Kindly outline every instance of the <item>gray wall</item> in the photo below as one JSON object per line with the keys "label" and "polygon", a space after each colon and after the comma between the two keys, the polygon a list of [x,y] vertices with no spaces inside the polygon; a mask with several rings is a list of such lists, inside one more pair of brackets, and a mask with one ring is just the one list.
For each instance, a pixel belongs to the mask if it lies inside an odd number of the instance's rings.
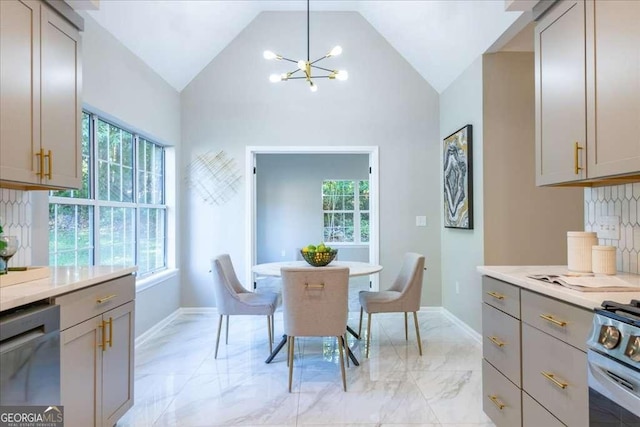
{"label": "gray wall", "polygon": [[473,182],[474,230],[442,229],[442,294],[443,306],[457,317],[476,330],[480,331],[481,319],[481,289],[477,286],[478,276],[476,266],[484,264],[484,218],[483,211],[484,205],[482,180],[483,176],[483,80],[482,57],[480,57],[440,95],[440,130],[441,140],[467,124],[473,125]]}
{"label": "gray wall", "polygon": [[[345,49],[341,56],[325,60],[326,66],[349,70],[350,77],[347,82],[318,80],[318,93],[311,93],[303,81],[292,81],[273,84],[268,81],[269,74],[289,71],[287,63],[263,60],[262,50],[269,49],[294,58],[306,57],[306,17],[304,12],[263,12],[182,91],[182,119],[183,169],[199,154],[212,150],[223,150],[243,166],[246,146],[302,146],[345,145],[378,146],[380,150],[380,261],[384,268],[381,274],[381,289],[387,288],[399,269],[403,254],[409,250],[424,253],[427,259],[422,305],[441,306],[440,285],[440,150],[438,124],[438,94],[357,12],[320,12],[311,14],[311,57],[321,56],[337,43]],[[208,205],[183,186],[182,203],[184,215],[181,226],[184,260],[182,306],[215,306],[210,288],[209,258],[220,253],[230,253],[242,281],[245,269],[245,187],[243,182],[240,192],[223,206]],[[415,227],[415,215],[427,215],[428,227]]]}
{"label": "gray wall", "polygon": [[[262,263],[300,259],[299,250],[308,244],[317,244],[323,240],[323,216],[321,195],[322,183],[325,179],[365,180],[369,179],[369,155],[339,154],[259,154],[257,158],[256,190],[257,230],[257,262]],[[339,260],[368,261],[368,247],[358,248],[340,247],[338,255]]]}

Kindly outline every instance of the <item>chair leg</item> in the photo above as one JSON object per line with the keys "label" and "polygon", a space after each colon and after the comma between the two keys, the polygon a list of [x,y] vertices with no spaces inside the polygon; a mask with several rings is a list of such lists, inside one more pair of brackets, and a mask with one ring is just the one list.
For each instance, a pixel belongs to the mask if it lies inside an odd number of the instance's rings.
{"label": "chair leg", "polygon": [[419,353],[421,357],[422,355],[422,351],[421,340],[419,330],[418,320],[417,316],[417,312],[413,312],[414,317],[414,321],[416,330],[416,335],[418,343]]}
{"label": "chair leg", "polygon": [[371,331],[372,313],[368,313],[367,328],[367,336],[365,356],[367,358],[369,358],[370,338],[371,336]]}
{"label": "chair leg", "polygon": [[271,331],[272,343],[274,342],[275,336],[275,321],[274,314],[272,314],[271,317]]}
{"label": "chair leg", "polygon": [[218,350],[220,337],[222,324],[224,315],[220,315],[219,317],[219,321],[217,333],[216,345],[215,350],[214,359],[217,359]]}
{"label": "chair leg", "polygon": [[273,341],[272,340],[272,323],[271,316],[267,314],[268,331],[269,351],[269,353],[272,353],[273,349],[272,348]]}
{"label": "chair leg", "polygon": [[361,337],[362,332],[362,328],[363,312],[363,308],[361,305],[360,314],[359,323],[358,336]]}
{"label": "chair leg", "polygon": [[404,312],[404,317],[405,335],[405,340],[408,341],[408,313],[406,312]]}
{"label": "chair leg", "polygon": [[[347,356],[348,356],[348,348],[347,333],[345,333],[343,337],[342,336],[340,341],[339,339],[339,345],[341,340],[344,347],[346,353],[347,351]],[[346,358],[346,363],[347,369],[350,365],[349,364],[349,357],[347,357]]]}
{"label": "chair leg", "polygon": [[227,346],[228,342],[229,326],[229,315],[227,315],[226,320],[226,332],[225,343]]}
{"label": "chair leg", "polygon": [[289,357],[288,355],[289,363],[289,392],[293,391],[292,390],[292,381],[293,367],[294,345],[294,339],[293,335],[288,337],[289,347]]}
{"label": "chair leg", "polygon": [[337,337],[339,350],[340,360],[340,365],[342,377],[343,384],[343,388],[345,392],[347,391],[346,378],[345,368],[344,361],[344,357],[342,345],[340,345],[340,340],[341,342],[343,337],[339,336]]}

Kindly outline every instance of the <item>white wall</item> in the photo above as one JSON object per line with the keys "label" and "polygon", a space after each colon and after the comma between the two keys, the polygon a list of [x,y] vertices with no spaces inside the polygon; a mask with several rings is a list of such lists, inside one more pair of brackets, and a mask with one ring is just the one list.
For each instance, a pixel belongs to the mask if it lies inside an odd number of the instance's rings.
{"label": "white wall", "polygon": [[[482,57],[480,57],[440,95],[440,130],[441,140],[467,124],[473,125],[473,182],[474,230],[450,229],[442,229],[442,305],[460,319],[478,331],[481,324],[481,289],[477,286],[478,276],[476,266],[484,264],[484,206],[482,181],[483,176],[483,78]],[[456,284],[460,292],[456,292]],[[533,155],[533,146],[530,153]]]}
{"label": "white wall", "polygon": [[[82,34],[83,105],[158,142],[177,147],[180,147],[180,95],[152,70],[86,14],[82,13],[85,20],[85,30]],[[136,295],[136,336],[140,334],[179,308],[179,277],[175,275],[153,287]],[[32,192],[33,213],[32,232],[33,260],[34,264],[48,263],[48,223],[47,192]],[[177,210],[174,204],[169,213],[171,217],[177,217]],[[175,197],[175,188],[170,187],[166,190]]]}
{"label": "white wall", "polygon": [[[183,169],[198,154],[212,150],[223,150],[242,165],[246,146],[359,145],[380,147],[380,262],[385,266],[381,276],[381,288],[385,289],[399,270],[402,256],[407,251],[423,252],[428,260],[422,304],[440,306],[440,152],[438,122],[438,94],[359,14],[351,12],[320,12],[311,14],[311,56],[317,58],[338,43],[345,49],[341,56],[324,60],[324,64],[333,68],[348,69],[350,76],[347,82],[318,80],[319,91],[313,95],[301,80],[273,84],[268,81],[269,74],[290,71],[288,63],[264,60],[261,53],[267,48],[293,58],[306,58],[306,17],[304,12],[263,12],[182,91],[182,119]],[[183,187],[184,220],[181,224],[184,262],[182,306],[213,306],[215,302],[210,288],[209,259],[219,253],[230,253],[241,279],[245,270],[244,247],[245,237],[244,183],[237,196],[222,206],[207,205]],[[428,227],[415,227],[415,215],[427,215]]]}
{"label": "white wall", "polygon": [[[323,179],[369,180],[369,156],[364,154],[258,154],[256,164],[256,218],[257,262],[262,263],[300,259],[299,249],[309,244],[317,244],[323,240],[323,217],[321,191]],[[369,255],[367,248],[358,249],[340,246],[338,256],[340,260],[368,261]]]}

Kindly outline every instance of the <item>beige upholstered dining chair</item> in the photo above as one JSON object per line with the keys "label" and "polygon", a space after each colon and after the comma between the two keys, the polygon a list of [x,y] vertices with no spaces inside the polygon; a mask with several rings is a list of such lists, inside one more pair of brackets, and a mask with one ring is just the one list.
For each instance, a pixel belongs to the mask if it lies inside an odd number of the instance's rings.
{"label": "beige upholstered dining chair", "polygon": [[345,338],[347,325],[348,311],[348,291],[349,269],[345,267],[340,268],[328,267],[282,267],[282,288],[284,331],[288,338],[289,350],[288,354],[289,368],[289,389],[291,393],[293,369],[295,337],[314,337],[335,336],[338,342],[343,388],[346,392],[346,376],[345,372],[343,348],[346,344]]}
{"label": "beige upholstered dining chair", "polygon": [[361,336],[363,311],[367,312],[368,316],[367,327],[367,337],[365,357],[369,358],[372,313],[404,312],[405,324],[405,339],[408,340],[408,312],[413,312],[416,334],[420,356],[422,356],[422,349],[417,315],[420,305],[425,256],[415,253],[408,253],[404,255],[402,267],[392,286],[388,290],[379,292],[365,291],[360,291],[359,300],[361,305],[359,325],[359,334]]}
{"label": "beige upholstered dining chair", "polygon": [[269,344],[269,351],[272,352],[273,334],[273,315],[277,306],[278,295],[273,292],[254,293],[249,291],[242,286],[237,277],[230,258],[226,253],[212,259],[212,269],[216,304],[219,315],[219,320],[214,358],[217,358],[223,317],[227,315],[225,344],[228,343],[229,315],[267,315],[267,320]]}

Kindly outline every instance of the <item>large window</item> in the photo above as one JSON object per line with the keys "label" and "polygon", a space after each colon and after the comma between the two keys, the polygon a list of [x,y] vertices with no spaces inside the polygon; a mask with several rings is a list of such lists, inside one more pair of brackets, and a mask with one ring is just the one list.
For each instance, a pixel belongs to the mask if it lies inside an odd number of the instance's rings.
{"label": "large window", "polygon": [[80,190],[51,191],[49,199],[50,263],[55,266],[76,265],[138,265],[138,274],[142,275],[166,268],[165,154],[163,147],[87,112],[83,112],[82,122],[83,182]]}
{"label": "large window", "polygon": [[322,199],[324,223],[323,235],[325,242],[352,243],[357,244],[369,242],[369,180],[360,181],[346,180],[324,180],[322,187]]}

